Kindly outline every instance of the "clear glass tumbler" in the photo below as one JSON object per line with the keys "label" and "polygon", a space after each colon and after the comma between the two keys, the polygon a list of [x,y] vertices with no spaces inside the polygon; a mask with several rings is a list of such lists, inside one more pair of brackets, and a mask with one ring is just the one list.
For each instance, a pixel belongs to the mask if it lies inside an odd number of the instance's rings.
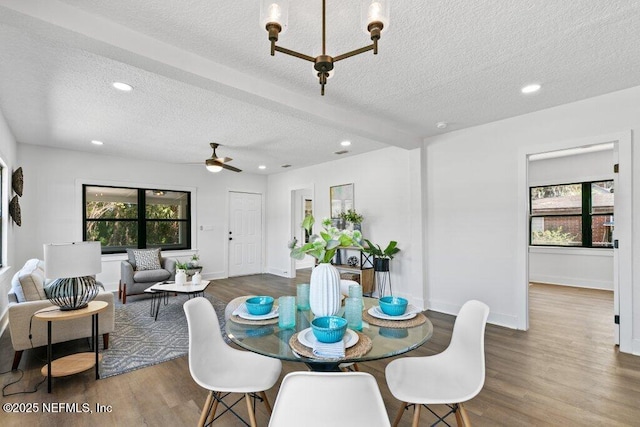
{"label": "clear glass tumbler", "polygon": [[298,310],[304,311],[310,309],[309,297],[310,291],[310,284],[306,283],[304,284],[298,284],[297,287],[297,298],[296,296]]}
{"label": "clear glass tumbler", "polygon": [[278,321],[279,327],[283,329],[290,328],[294,327],[296,323],[296,298],[293,296],[284,296],[279,298],[278,302],[279,304],[279,317]]}
{"label": "clear glass tumbler", "polygon": [[347,327],[353,330],[362,330],[362,298],[352,298],[350,297],[345,299],[345,317],[347,321]]}
{"label": "clear glass tumbler", "polygon": [[349,286],[349,297],[354,298],[358,298],[362,299],[363,295],[363,293],[362,286],[358,284],[354,284]]}

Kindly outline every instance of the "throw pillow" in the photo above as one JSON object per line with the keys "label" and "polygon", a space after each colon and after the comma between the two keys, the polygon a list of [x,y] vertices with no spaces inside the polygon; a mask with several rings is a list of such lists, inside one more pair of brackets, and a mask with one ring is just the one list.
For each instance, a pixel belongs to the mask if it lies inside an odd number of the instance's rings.
{"label": "throw pillow", "polygon": [[161,269],[160,260],[160,254],[159,256],[160,249],[144,250],[133,250],[136,266],[136,271],[152,270]]}
{"label": "throw pillow", "polygon": [[46,299],[44,289],[44,284],[45,280],[43,271],[40,267],[40,261],[37,259],[30,259],[25,264],[13,277],[12,282],[12,288],[19,302],[32,301]]}

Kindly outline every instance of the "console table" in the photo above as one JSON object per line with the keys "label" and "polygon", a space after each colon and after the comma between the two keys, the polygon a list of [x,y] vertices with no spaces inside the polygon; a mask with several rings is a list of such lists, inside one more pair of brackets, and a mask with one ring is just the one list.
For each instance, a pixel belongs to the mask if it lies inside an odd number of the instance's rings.
{"label": "console table", "polygon": [[[85,371],[95,366],[95,374],[96,380],[99,379],[99,362],[101,357],[98,351],[98,314],[106,309],[108,305],[105,301],[91,301],[86,308],[74,310],[64,310],[49,308],[42,309],[33,314],[36,319],[47,321],[47,364],[41,370],[42,375],[47,376],[47,387],[48,393],[51,393],[52,385],[52,377],[59,377],[71,375]],[[90,315],[92,319],[92,345],[95,352],[89,352],[77,353],[54,360],[52,360],[52,322],[69,320],[78,318],[89,317]]]}
{"label": "console table", "polygon": [[[336,253],[334,267],[341,272],[347,272],[359,275],[362,288],[365,295],[371,295],[374,289],[375,280],[374,275],[373,255],[367,253],[356,247],[339,248]],[[347,265],[347,261],[349,257],[349,251],[356,252],[358,253],[358,265],[354,266]]]}

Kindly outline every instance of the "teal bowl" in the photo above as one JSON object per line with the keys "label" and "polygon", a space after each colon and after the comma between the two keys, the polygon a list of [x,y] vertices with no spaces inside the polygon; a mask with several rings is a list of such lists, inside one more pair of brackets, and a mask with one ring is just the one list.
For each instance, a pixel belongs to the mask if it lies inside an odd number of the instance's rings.
{"label": "teal bowl", "polygon": [[383,313],[392,316],[398,316],[403,315],[406,311],[407,306],[409,302],[404,298],[391,296],[387,296],[379,299],[379,306]]}
{"label": "teal bowl", "polygon": [[311,326],[313,333],[317,340],[323,343],[333,343],[341,341],[347,329],[347,320],[343,318],[335,316],[316,317],[311,323]]}
{"label": "teal bowl", "polygon": [[274,301],[274,298],[270,296],[257,296],[246,299],[245,303],[247,310],[251,315],[264,315],[270,313],[272,309]]}

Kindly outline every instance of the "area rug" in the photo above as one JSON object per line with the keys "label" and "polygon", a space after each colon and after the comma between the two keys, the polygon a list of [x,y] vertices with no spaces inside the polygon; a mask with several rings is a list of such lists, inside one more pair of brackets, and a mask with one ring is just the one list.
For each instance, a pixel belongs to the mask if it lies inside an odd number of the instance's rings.
{"label": "area rug", "polygon": [[[157,364],[183,356],[188,353],[188,328],[183,306],[188,299],[186,295],[169,296],[169,304],[160,306],[157,322],[150,313],[151,299],[132,299],[124,305],[117,301],[115,307],[115,331],[110,334],[109,343],[109,349],[102,352],[103,357],[100,370],[100,378],[106,378]],[[224,311],[226,304],[210,296],[205,297],[212,303],[217,313],[221,328],[224,336]]]}

